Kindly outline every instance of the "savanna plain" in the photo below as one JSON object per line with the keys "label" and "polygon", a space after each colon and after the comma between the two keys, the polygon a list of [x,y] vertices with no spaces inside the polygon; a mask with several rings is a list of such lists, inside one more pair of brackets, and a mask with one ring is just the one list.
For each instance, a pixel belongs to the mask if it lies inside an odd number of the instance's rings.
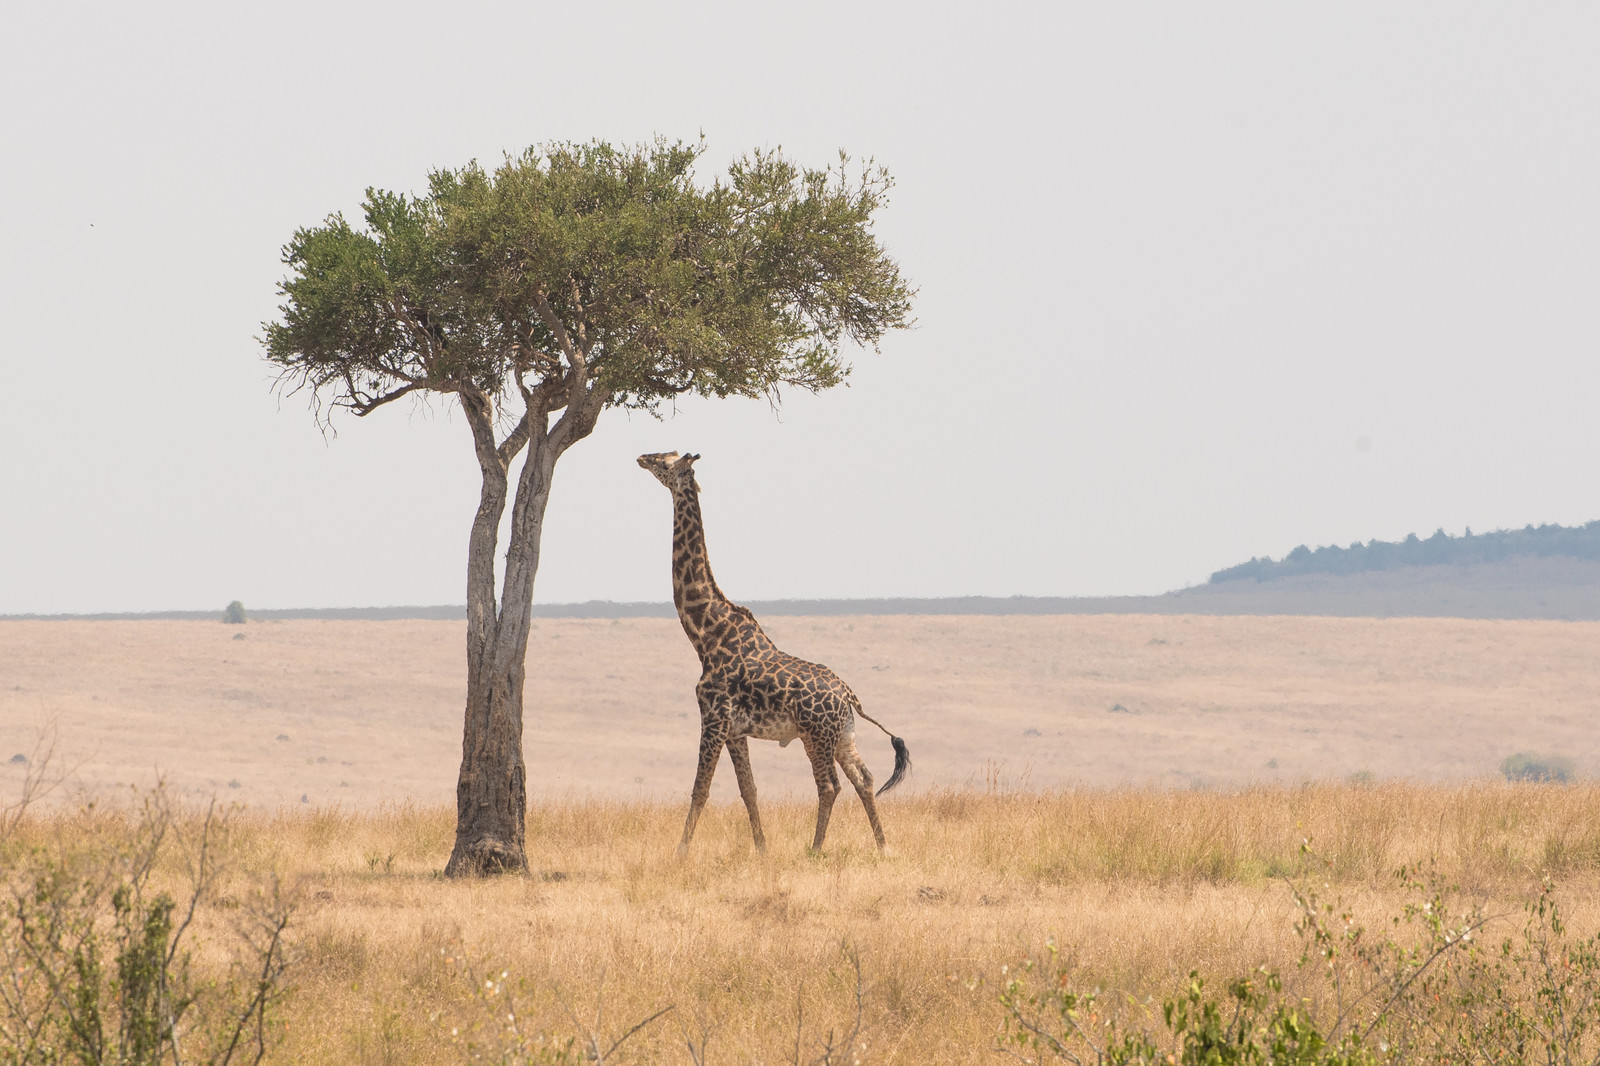
{"label": "savanna plain", "polygon": [[[798,748],[754,745],[770,851],[756,855],[726,767],[688,856],[675,854],[696,742],[693,655],[672,620],[540,621],[528,662],[529,878],[447,882],[461,698],[462,626],[443,622],[0,622],[0,752],[6,809],[0,848],[13,912],[42,875],[107,887],[137,877],[141,897],[198,901],[181,945],[198,992],[188,1022],[272,976],[254,1037],[277,1062],[975,1062],[1001,1059],[1110,1061],[1129,1033],[1150,1033],[1150,1061],[1196,1059],[1204,1005],[1215,1001],[1219,1047],[1236,1021],[1311,1058],[1309,1032],[1333,1048],[1395,1061],[1592,1061],[1596,1053],[1600,830],[1591,711],[1600,704],[1599,623],[1231,617],[772,618],[765,626],[788,651],[832,665],[912,750],[916,776],[880,801],[890,849],[877,853],[854,796],[841,796],[823,852],[805,852],[814,808]],[[1515,751],[1563,755],[1575,770],[1569,783],[1505,782],[1498,766]],[[15,913],[4,932],[6,1003],[33,993]],[[103,949],[115,954],[116,903],[85,891]],[[881,780],[889,767],[887,740],[863,728],[859,745]],[[28,783],[60,780],[21,809]],[[196,1028],[188,1062],[212,1046]]]}

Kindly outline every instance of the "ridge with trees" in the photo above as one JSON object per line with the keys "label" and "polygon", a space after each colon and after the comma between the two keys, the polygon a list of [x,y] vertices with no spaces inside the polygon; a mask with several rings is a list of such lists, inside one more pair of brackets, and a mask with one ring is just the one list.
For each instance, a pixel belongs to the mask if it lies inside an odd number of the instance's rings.
{"label": "ridge with trees", "polygon": [[1310,574],[1342,575],[1413,567],[1494,563],[1518,557],[1565,557],[1600,561],[1600,519],[1580,526],[1567,527],[1556,524],[1528,525],[1518,530],[1503,530],[1474,535],[1469,526],[1462,537],[1447,535],[1442,528],[1424,540],[1413,533],[1397,543],[1375,540],[1353,543],[1347,548],[1331,545],[1312,549],[1302,543],[1280,560],[1262,557],[1215,572],[1209,578],[1210,585],[1252,579],[1258,582]]}

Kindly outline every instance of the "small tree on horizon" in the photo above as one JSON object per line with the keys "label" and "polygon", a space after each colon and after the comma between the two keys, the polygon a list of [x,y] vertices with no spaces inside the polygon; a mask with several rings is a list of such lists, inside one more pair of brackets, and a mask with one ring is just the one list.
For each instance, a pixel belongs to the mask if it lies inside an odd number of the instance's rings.
{"label": "small tree on horizon", "polygon": [[[477,164],[431,173],[427,193],[415,197],[368,188],[361,230],[337,214],[295,233],[283,252],[281,320],[264,324],[266,357],[278,367],[280,388],[308,390],[319,421],[341,408],[361,417],[408,395],[432,393],[456,399],[466,419],[483,481],[467,552],[468,680],[456,839],[445,873],[454,876],[525,870],[526,770],[522,750],[524,676],[533,586],[555,462],[592,431],[603,410],[618,406],[655,412],[677,395],[766,397],[776,404],[780,386],[821,392],[847,376],[846,344],[875,347],[884,332],[909,325],[912,292],[870,230],[893,184],[886,171],[868,164],[852,177],[843,153],[836,168],[801,169],[775,151],[758,151],[733,163],[726,178],[702,189],[691,172],[704,146],[658,142],[619,148],[604,143],[535,145],[490,173]],[[512,510],[503,582],[495,593],[498,529],[509,498]]]}

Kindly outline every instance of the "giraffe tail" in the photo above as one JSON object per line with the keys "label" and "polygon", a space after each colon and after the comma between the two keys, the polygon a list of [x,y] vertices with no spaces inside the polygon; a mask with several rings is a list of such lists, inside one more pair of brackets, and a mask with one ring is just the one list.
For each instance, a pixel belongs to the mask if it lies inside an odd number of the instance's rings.
{"label": "giraffe tail", "polygon": [[894,735],[883,725],[864,713],[857,702],[854,710],[857,715],[877,727],[889,736],[895,753],[895,765],[892,774],[875,793],[880,796],[896,786],[901,782],[912,767],[909,751],[903,739]]}
{"label": "giraffe tail", "polygon": [[877,791],[876,795],[881,795],[898,785],[911,768],[911,761],[908,749],[903,739],[891,734],[890,738],[895,752],[895,765],[892,774]]}

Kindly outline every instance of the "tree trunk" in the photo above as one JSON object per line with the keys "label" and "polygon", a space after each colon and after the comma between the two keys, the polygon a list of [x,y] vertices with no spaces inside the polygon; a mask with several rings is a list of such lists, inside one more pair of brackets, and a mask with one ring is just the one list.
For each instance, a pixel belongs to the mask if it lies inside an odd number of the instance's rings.
{"label": "tree trunk", "polygon": [[526,773],[522,750],[523,669],[520,662],[515,670],[487,679],[487,684],[469,680],[461,769],[457,787],[458,819],[455,845],[445,869],[447,877],[478,876],[506,872],[524,872],[527,868],[525,845]]}
{"label": "tree trunk", "polygon": [[522,746],[525,661],[531,611],[532,578],[537,568],[540,534],[555,457],[542,424],[526,434],[529,447],[517,488],[504,594],[496,605],[495,567],[498,532],[507,497],[508,468],[520,447],[515,434],[501,447],[494,447],[492,418],[482,397],[461,397],[476,443],[484,481],[469,543],[468,567],[467,698],[464,719],[462,761],[457,790],[458,814],[456,840],[444,873],[451,877],[527,871],[525,820],[527,800],[526,771]]}
{"label": "tree trunk", "polygon": [[[444,872],[451,878],[528,871],[525,842],[527,787],[522,741],[524,687],[534,579],[538,568],[542,527],[555,463],[566,448],[592,430],[604,398],[575,390],[577,400],[553,429],[547,429],[547,393],[525,394],[529,405],[525,420],[501,445],[494,444],[492,407],[482,394],[463,393],[460,399],[473,435],[484,481],[469,543],[467,652],[468,690],[464,721],[462,764],[457,787],[458,818],[455,845]],[[495,563],[498,533],[507,498],[509,465],[525,445],[527,452],[516,486],[503,589],[496,604]]]}

